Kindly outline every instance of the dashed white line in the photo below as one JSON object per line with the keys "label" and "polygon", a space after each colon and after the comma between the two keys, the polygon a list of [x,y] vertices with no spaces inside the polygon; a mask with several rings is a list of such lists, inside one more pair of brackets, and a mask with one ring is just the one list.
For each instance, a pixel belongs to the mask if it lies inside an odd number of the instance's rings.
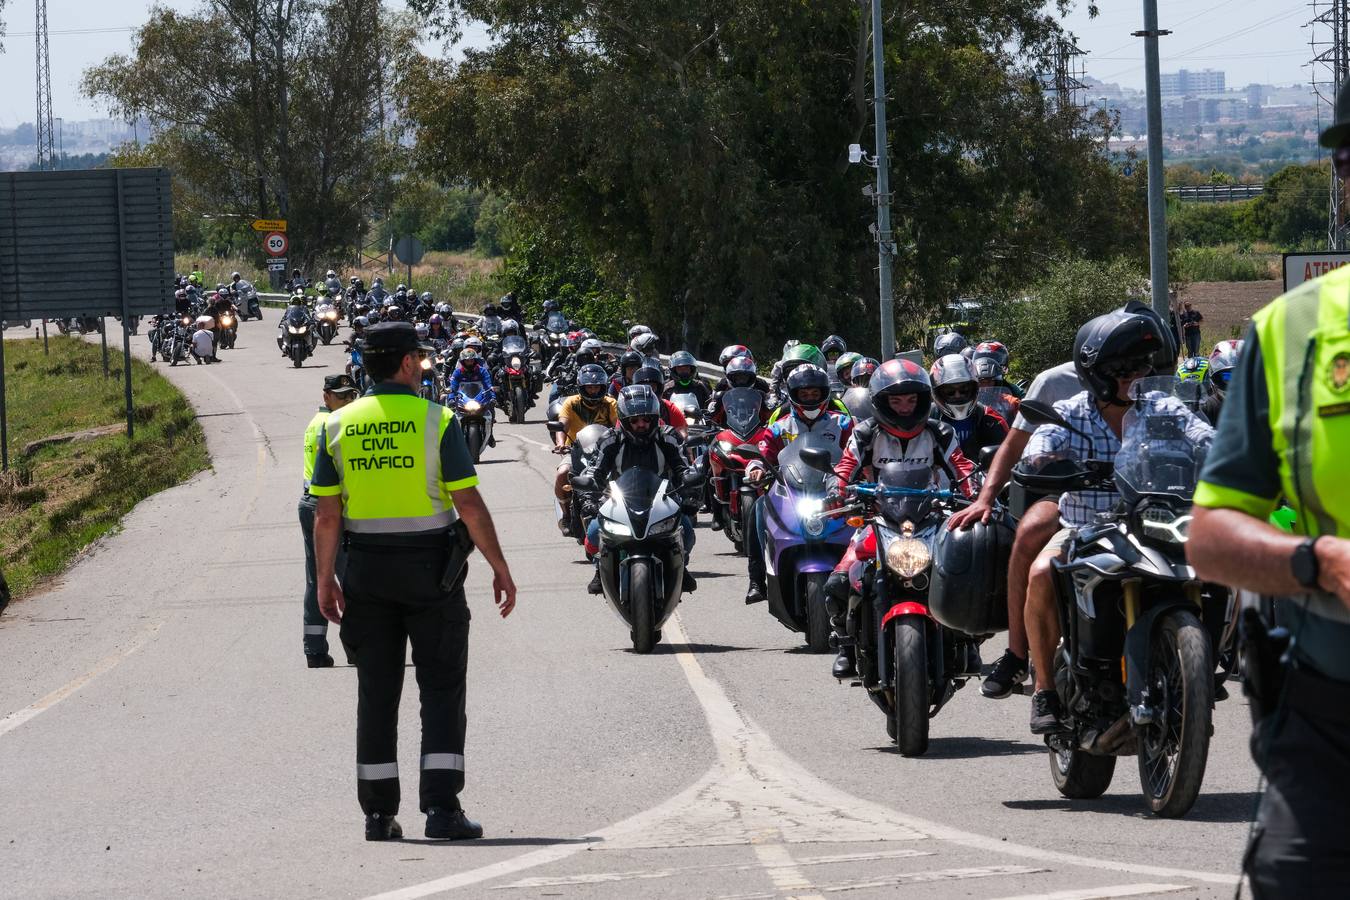
{"label": "dashed white line", "polygon": [[1138,883],[1132,884],[1068,890],[1049,893],[1026,894],[1009,897],[998,898],[998,900],[1114,900],[1118,898],[1144,896],[1193,890],[1194,886],[1178,884]]}

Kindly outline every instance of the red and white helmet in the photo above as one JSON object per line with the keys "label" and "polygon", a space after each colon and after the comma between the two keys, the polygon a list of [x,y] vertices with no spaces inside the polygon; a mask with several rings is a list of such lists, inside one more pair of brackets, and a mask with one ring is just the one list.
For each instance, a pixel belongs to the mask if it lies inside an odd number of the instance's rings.
{"label": "red and white helmet", "polygon": [[1212,364],[1215,359],[1228,352],[1236,353],[1240,353],[1243,346],[1243,341],[1236,339],[1230,339],[1217,342],[1208,358]]}
{"label": "red and white helmet", "polygon": [[[909,439],[919,434],[928,418],[932,403],[932,387],[929,375],[921,366],[907,359],[891,359],[882,364],[872,376],[869,386],[874,418],[885,430],[898,437]],[[913,411],[904,415],[897,414],[889,405],[889,397],[906,394],[917,394],[917,401]]]}
{"label": "red and white helmet", "polygon": [[741,357],[749,357],[753,363],[753,357],[749,348],[744,345],[729,345],[722,350],[719,359],[719,364],[725,369],[729,361],[734,358]]}

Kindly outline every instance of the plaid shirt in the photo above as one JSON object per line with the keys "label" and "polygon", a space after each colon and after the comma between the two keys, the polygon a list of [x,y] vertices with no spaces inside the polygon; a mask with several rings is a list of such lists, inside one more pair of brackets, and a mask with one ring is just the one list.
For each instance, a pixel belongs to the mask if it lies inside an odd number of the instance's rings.
{"label": "plaid shirt", "polygon": [[[1074,459],[1093,459],[1114,462],[1121,448],[1121,441],[1105,422],[1091,393],[1084,391],[1068,399],[1055,402],[1053,407],[1070,425],[1091,436],[1091,440],[1057,426],[1043,425],[1038,427],[1029,441],[1023,455],[1027,459],[1043,456]],[[1063,494],[1058,502],[1063,527],[1077,528],[1091,524],[1096,513],[1112,511],[1118,499],[1118,494],[1098,491],[1084,491]],[[1188,438],[1193,441],[1204,440],[1213,433],[1208,425],[1194,415],[1178,400],[1169,400],[1168,405],[1174,403],[1178,412],[1186,414]]]}

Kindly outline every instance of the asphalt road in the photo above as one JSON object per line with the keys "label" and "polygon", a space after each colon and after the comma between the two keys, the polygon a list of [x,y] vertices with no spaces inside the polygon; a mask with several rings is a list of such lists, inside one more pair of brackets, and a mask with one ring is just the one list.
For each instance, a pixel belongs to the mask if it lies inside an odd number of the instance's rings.
{"label": "asphalt road", "polygon": [[[552,457],[542,423],[502,427],[479,472],[521,594],[516,614],[503,622],[491,609],[486,566],[472,566],[467,810],[484,823],[487,838],[467,845],[424,842],[414,779],[404,775],[403,843],[366,844],[354,792],[354,669],[307,670],[301,652],[302,544],[296,520],[303,428],[320,399],[321,376],[341,370],[341,347],[323,347],[304,369],[293,370],[274,348],[275,311],[243,325],[239,345],[219,366],[163,368],[197,406],[215,468],[142,504],[54,588],[10,607],[0,627],[0,896],[39,897],[647,897],[1018,897],[1231,896],[1258,777],[1247,753],[1247,711],[1239,697],[1219,705],[1204,793],[1185,821],[1161,821],[1146,816],[1133,760],[1121,760],[1112,789],[1096,802],[1068,802],[1052,788],[1045,749],[1028,731],[1026,698],[986,701],[969,686],[935,719],[929,755],[906,760],[890,750],[881,715],[858,690],[831,680],[828,657],[812,656],[761,607],[743,606],[744,568],[724,536],[700,526],[692,567],[700,580],[650,658],[631,653],[626,630],[601,599],[587,595],[579,547],[559,536],[552,523]],[[411,676],[402,713],[402,770],[417,772],[417,703]]]}

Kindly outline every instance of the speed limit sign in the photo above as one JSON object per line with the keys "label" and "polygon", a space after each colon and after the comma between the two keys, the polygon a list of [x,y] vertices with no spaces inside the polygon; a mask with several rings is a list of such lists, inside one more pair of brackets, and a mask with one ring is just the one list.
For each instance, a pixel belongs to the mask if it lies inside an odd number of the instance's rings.
{"label": "speed limit sign", "polygon": [[263,244],[265,251],[270,255],[274,257],[279,257],[286,254],[288,247],[288,240],[285,234],[280,232],[270,232],[264,237]]}

